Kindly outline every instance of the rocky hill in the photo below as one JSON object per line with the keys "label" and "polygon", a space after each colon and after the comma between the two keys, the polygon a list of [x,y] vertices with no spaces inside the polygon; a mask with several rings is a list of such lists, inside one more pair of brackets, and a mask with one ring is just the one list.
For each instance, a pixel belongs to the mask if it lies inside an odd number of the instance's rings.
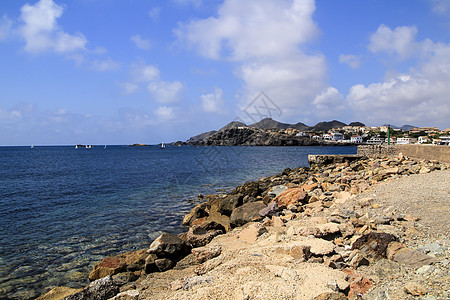
{"label": "rocky hill", "polygon": [[334,120],[329,122],[321,122],[312,127],[300,122],[293,124],[289,124],[276,121],[270,118],[265,118],[260,121],[248,126],[244,123],[235,121],[228,124],[217,131],[211,131],[200,134],[190,138],[186,143],[181,143],[177,142],[177,145],[184,144],[198,146],[236,146],[240,145],[253,146],[298,146],[302,145],[307,146],[323,144],[330,144],[330,142],[319,142],[306,137],[295,135],[300,131],[327,131],[333,128],[341,128],[347,124]]}

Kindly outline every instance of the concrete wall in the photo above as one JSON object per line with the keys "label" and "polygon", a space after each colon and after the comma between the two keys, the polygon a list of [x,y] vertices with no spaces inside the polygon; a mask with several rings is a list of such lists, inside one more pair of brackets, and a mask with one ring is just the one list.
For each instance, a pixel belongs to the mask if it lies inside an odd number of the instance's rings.
{"label": "concrete wall", "polygon": [[449,162],[450,164],[450,146],[426,145],[411,145],[408,144],[404,145],[359,145],[357,151],[358,155],[373,156],[378,156],[393,155],[401,153],[409,157],[421,159],[435,160]]}

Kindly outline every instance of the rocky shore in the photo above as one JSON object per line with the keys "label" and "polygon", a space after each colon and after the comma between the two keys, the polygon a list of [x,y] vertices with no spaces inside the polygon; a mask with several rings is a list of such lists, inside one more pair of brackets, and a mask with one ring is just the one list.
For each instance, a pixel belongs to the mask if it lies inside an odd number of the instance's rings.
{"label": "rocky shore", "polygon": [[243,184],[227,194],[198,196],[203,201],[184,217],[183,224],[190,227],[188,231],[177,236],[166,233],[157,238],[149,248],[105,258],[94,267],[89,277],[91,284],[82,290],[57,287],[38,299],[409,299],[448,299],[450,295],[449,265],[450,241],[448,234],[450,227],[450,171],[446,163],[411,159],[400,155],[392,157],[351,159],[353,161],[333,162],[323,161],[308,168],[285,169],[282,173]]}

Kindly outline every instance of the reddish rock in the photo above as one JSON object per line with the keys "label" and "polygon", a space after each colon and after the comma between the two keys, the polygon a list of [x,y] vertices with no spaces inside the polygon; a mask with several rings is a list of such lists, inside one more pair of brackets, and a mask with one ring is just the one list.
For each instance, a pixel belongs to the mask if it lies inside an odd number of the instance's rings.
{"label": "reddish rock", "polygon": [[132,265],[134,268],[141,269],[144,267],[146,258],[147,258],[148,254],[146,249],[120,254],[112,257],[107,257],[95,266],[89,275],[89,280],[93,281],[110,275],[111,276],[123,272],[127,272],[127,267]]}
{"label": "reddish rock", "polygon": [[288,207],[291,203],[295,205],[299,203],[300,203],[300,198],[302,202],[307,196],[303,189],[301,188],[292,188],[283,192],[276,197],[273,201],[277,203],[277,204],[280,209],[284,209]]}
{"label": "reddish rock", "polygon": [[373,283],[368,279],[364,277],[360,274],[354,270],[347,268],[342,270],[342,272],[343,272],[350,276],[350,278],[349,282],[351,282],[349,289],[348,297],[349,299],[353,299],[355,297],[360,294],[365,294],[373,285]]}

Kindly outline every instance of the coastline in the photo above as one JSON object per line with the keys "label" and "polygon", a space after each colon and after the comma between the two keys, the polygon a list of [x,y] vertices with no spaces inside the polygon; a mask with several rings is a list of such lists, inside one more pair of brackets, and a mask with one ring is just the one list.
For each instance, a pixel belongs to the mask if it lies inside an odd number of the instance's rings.
{"label": "coastline", "polygon": [[[356,241],[354,237],[363,235],[378,229],[378,225],[395,226],[390,223],[403,222],[398,217],[383,221],[361,220],[365,215],[349,217],[343,216],[337,209],[350,203],[359,205],[360,195],[382,181],[390,180],[413,174],[426,174],[437,169],[446,169],[447,165],[437,162],[417,161],[402,157],[387,159],[369,159],[353,162],[306,168],[287,169],[282,173],[243,184],[227,195],[217,195],[201,196],[205,202],[197,206],[184,218],[184,223],[191,226],[188,232],[180,236],[189,250],[177,240],[170,241],[167,245],[180,244],[180,253],[168,255],[166,250],[153,244],[150,248],[122,255],[123,260],[118,256],[104,259],[97,267],[98,272],[92,276],[91,280],[102,278],[104,284],[114,286],[114,294],[120,292],[137,295],[141,298],[156,298],[171,295],[181,299],[194,297],[194,291],[202,290],[208,294],[204,287],[216,279],[207,274],[218,272],[219,266],[232,259],[227,253],[227,244],[240,245],[239,253],[258,244],[271,241],[270,244],[283,242],[283,236],[290,243],[295,236],[295,249],[285,246],[274,249],[274,255],[263,253],[254,257],[259,258],[267,254],[272,260],[287,257],[329,275],[330,270],[357,269],[365,265],[343,263],[343,259],[353,255],[363,261],[364,254],[359,255],[355,254],[356,249],[342,255],[336,248],[349,246]],[[298,242],[304,238],[313,238],[332,250],[324,254],[313,250],[315,246]],[[335,292],[350,296],[350,283],[344,280]],[[148,288],[158,281],[158,277],[165,278],[167,284],[161,290]],[[360,207],[376,209],[377,199],[363,200],[369,204]],[[309,222],[315,220],[304,228],[292,225],[301,221]],[[276,270],[273,278],[283,278],[283,269],[278,277]],[[322,289],[326,292],[334,291],[326,285]],[[48,295],[40,299],[63,299],[52,298]],[[272,203],[272,210],[266,208],[268,203]],[[239,212],[248,208],[239,218]],[[265,215],[260,213],[262,209],[266,209]],[[149,255],[155,255],[152,262]],[[275,210],[273,203],[278,203]],[[252,295],[247,290],[247,296]],[[120,288],[118,282],[122,283]]]}

